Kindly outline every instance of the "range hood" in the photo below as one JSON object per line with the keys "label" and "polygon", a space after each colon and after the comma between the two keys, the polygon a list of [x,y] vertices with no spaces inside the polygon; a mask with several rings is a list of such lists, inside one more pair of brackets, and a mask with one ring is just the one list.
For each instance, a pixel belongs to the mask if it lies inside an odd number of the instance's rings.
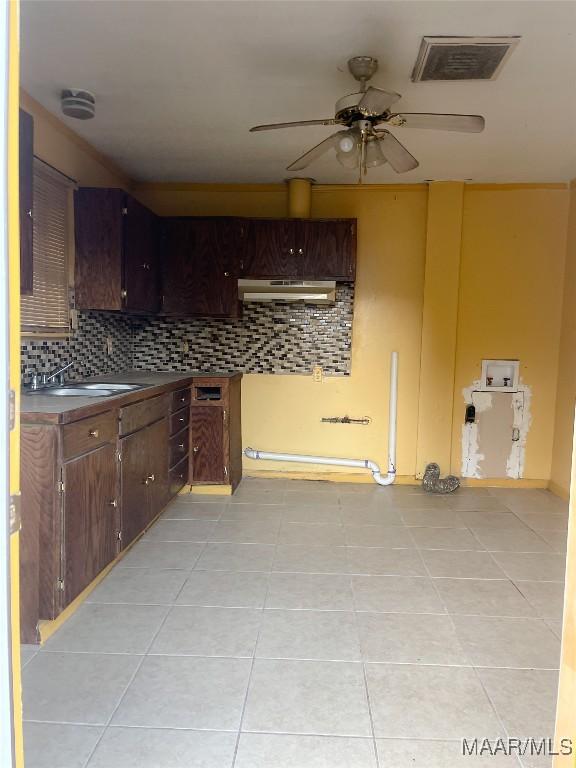
{"label": "range hood", "polygon": [[335,302],[335,291],[336,285],[335,281],[320,281],[282,280],[261,280],[239,279],[238,284],[239,300],[246,302],[266,302],[273,301],[296,302],[303,302],[315,304],[331,304]]}

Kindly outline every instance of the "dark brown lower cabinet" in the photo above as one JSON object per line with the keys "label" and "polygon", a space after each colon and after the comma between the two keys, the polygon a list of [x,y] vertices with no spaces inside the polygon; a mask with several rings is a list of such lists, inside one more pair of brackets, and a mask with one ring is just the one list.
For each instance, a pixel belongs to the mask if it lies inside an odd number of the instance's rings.
{"label": "dark brown lower cabinet", "polygon": [[213,377],[195,378],[192,387],[192,402],[190,422],[190,437],[192,449],[190,455],[190,475],[192,484],[222,484],[231,485],[234,490],[240,481],[242,474],[241,401],[241,373],[227,378]]}
{"label": "dark brown lower cabinet", "polygon": [[[117,422],[117,411],[112,410],[99,416],[64,425],[24,424],[21,431],[22,490],[21,567],[21,640],[28,643],[38,643],[38,621],[55,619],[66,606],[80,594],[106,565],[112,561],[118,552],[119,509],[118,504],[118,462],[116,452],[117,432],[110,432],[103,428],[109,420]],[[87,435],[94,444],[87,442]]]}
{"label": "dark brown lower cabinet", "polygon": [[193,482],[204,483],[225,483],[224,409],[220,407],[200,406],[194,406],[191,411],[192,450],[193,454],[192,461],[193,468],[192,473]]}
{"label": "dark brown lower cabinet", "polygon": [[115,445],[107,444],[92,452],[63,464],[63,574],[64,606],[73,601],[114,558],[117,552],[117,523],[116,516],[118,503],[116,474],[117,460]]}
{"label": "dark brown lower cabinet", "polygon": [[149,524],[168,502],[168,464],[166,459],[168,443],[168,421],[166,417],[120,440],[122,507],[121,539],[123,548],[129,545]]}
{"label": "dark brown lower cabinet", "polygon": [[39,643],[38,621],[55,619],[98,575],[117,555],[140,535],[169,502],[188,482],[237,486],[241,478],[242,452],[240,414],[240,394],[241,374],[228,377],[204,377],[188,379],[188,387],[170,390],[67,423],[23,423],[21,432],[22,490],[22,525],[20,539],[21,617],[21,640],[27,643]]}

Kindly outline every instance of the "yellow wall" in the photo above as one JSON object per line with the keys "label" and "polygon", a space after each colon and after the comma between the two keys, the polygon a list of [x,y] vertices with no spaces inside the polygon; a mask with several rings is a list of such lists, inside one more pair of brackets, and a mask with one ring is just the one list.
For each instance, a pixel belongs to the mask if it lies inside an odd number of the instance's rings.
{"label": "yellow wall", "polygon": [[428,211],[420,376],[420,391],[419,395],[416,474],[422,478],[427,463],[435,462],[445,471],[449,468],[452,444],[453,395],[457,331],[464,184],[460,182],[441,182],[430,185],[428,199]]}
{"label": "yellow wall", "polygon": [[[564,598],[564,611],[558,697],[555,734],[557,749],[560,745],[562,739],[571,739],[574,751],[572,755],[555,757],[554,768],[574,768],[576,764],[576,520],[575,511],[576,489],[576,463],[573,464],[571,472],[570,494],[571,498],[568,535],[565,591]],[[576,454],[576,441],[574,441],[574,451]],[[575,411],[572,407],[572,418]],[[566,419],[573,422],[573,418]]]}
{"label": "yellow wall", "polygon": [[566,264],[564,278],[564,292],[562,314],[562,332],[560,342],[560,356],[558,376],[558,382],[551,477],[551,489],[567,498],[570,482],[570,472],[572,452],[573,418],[576,394],[576,179],[570,185],[570,207],[567,239]]}
{"label": "yellow wall", "polygon": [[480,361],[484,358],[520,358],[523,383],[532,387],[532,422],[526,446],[525,477],[549,479],[550,475],[559,348],[561,304],[568,207],[568,190],[551,188],[485,187],[466,187],[463,215],[460,293],[456,365],[453,452],[453,471],[460,472],[460,436],[465,404],[460,391],[480,376]]}
{"label": "yellow wall", "polygon": [[[15,406],[18,413],[20,400],[20,247],[19,156],[19,61],[20,55],[19,36],[20,7],[18,2],[11,2],[9,6],[8,63],[8,112],[7,141],[8,201],[7,205],[9,286],[8,291],[9,313],[9,370],[10,388],[15,392]],[[20,531],[11,534],[9,557],[11,628],[11,643],[13,702],[13,735],[15,768],[23,768],[24,764],[20,638]],[[10,496],[17,496],[20,491],[20,426],[17,419],[10,435],[9,476]],[[10,652],[1,647],[0,653]]]}

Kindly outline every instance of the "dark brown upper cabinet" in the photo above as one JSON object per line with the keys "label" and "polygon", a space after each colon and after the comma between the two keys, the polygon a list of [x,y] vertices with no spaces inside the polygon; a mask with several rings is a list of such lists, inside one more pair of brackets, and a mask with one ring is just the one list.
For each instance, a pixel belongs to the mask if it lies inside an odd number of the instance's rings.
{"label": "dark brown upper cabinet", "polygon": [[353,281],[355,277],[356,251],[356,219],[297,220],[293,219],[252,219],[241,225],[246,227],[241,260],[241,276],[254,279],[295,278],[327,280]]}
{"label": "dark brown upper cabinet", "polygon": [[161,269],[162,277],[162,310],[163,314],[227,317],[238,317],[240,313],[237,284],[241,235],[239,221],[233,218],[209,217],[176,217],[162,219]]}
{"label": "dark brown upper cabinet", "polygon": [[75,266],[75,283],[76,305],[78,309],[111,310],[124,311],[130,313],[153,313],[159,310],[159,300],[158,217],[121,189],[93,188],[81,188],[75,191],[75,233],[76,243]]}
{"label": "dark brown upper cabinet", "polygon": [[20,108],[19,113],[19,163],[20,247],[20,277],[21,293],[25,295],[31,295],[33,291],[33,159],[34,155],[33,142],[33,117]]}

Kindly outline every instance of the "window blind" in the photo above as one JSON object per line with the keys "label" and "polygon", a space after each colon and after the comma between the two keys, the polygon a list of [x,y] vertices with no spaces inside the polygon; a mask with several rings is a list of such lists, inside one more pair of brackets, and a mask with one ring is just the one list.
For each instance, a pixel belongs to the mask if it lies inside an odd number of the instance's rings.
{"label": "window blind", "polygon": [[34,163],[33,205],[33,295],[21,297],[21,327],[23,332],[54,334],[64,334],[69,332],[69,282],[68,278],[71,213],[71,200],[70,195],[73,184],[71,180],[35,158]]}

